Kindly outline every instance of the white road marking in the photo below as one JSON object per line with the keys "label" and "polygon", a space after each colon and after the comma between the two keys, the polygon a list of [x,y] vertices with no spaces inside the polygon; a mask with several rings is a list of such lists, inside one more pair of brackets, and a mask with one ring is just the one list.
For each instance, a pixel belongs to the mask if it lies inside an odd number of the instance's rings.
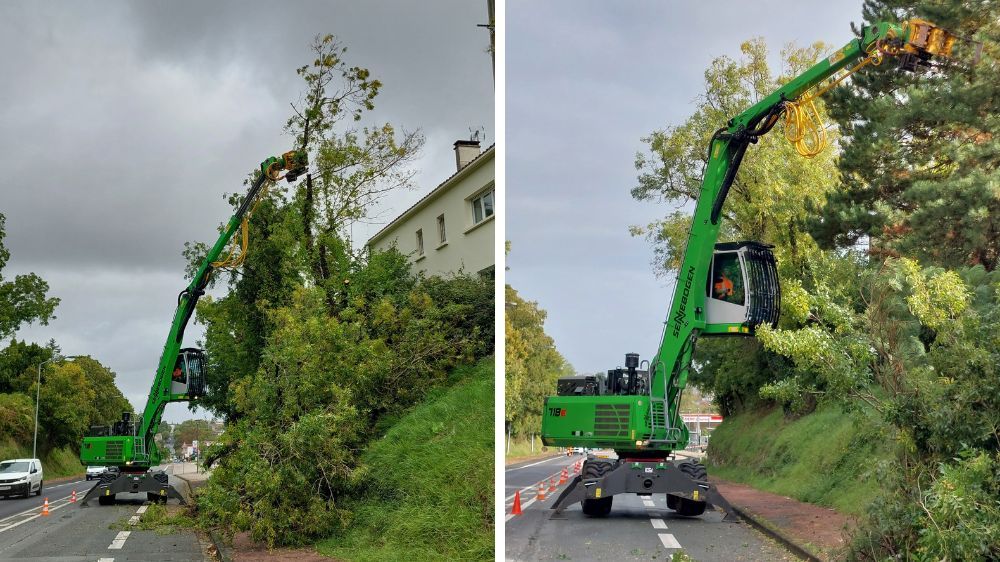
{"label": "white road marking", "polygon": [[130,517],[129,522],[130,525],[136,525],[139,521],[141,516],[137,515],[133,515],[135,516]]}
{"label": "white road marking", "polygon": [[[522,510],[526,509],[532,504],[536,502],[535,498],[525,501],[527,502],[522,503]],[[510,520],[511,519],[516,516],[514,514],[508,513],[505,517],[505,522]]]}
{"label": "white road marking", "polygon": [[147,510],[148,506],[149,505],[143,505],[137,510],[137,514],[142,514]]}
{"label": "white road marking", "polygon": [[114,562],[115,559],[113,558],[101,558],[96,562]]}
{"label": "white road marking", "polygon": [[664,548],[671,549],[678,549],[682,548],[680,544],[672,534],[666,533],[660,533],[658,535]]}
{"label": "white road marking", "polygon": [[107,549],[121,549],[126,541],[130,534],[130,531],[121,531],[112,542]]}
{"label": "white road marking", "polygon": [[[0,532],[3,532],[12,529],[21,525],[27,522],[35,519],[41,517],[41,513],[39,513],[24,519],[16,523],[10,524],[1,529],[0,528]],[[52,505],[53,502],[50,502],[49,512],[51,512],[71,504],[70,501],[57,506]],[[35,508],[36,510],[41,509],[41,507]],[[61,498],[66,500],[68,498]],[[35,510],[29,510],[30,512]]]}
{"label": "white road marking", "polygon": [[653,500],[645,498],[642,501],[645,507],[650,508],[656,507],[653,501]]}
{"label": "white road marking", "polygon": [[657,518],[651,518],[650,520],[653,528],[658,529],[666,529],[668,528],[664,520]]}
{"label": "white road marking", "polygon": [[566,459],[568,457],[560,456],[555,457],[551,458],[540,461],[522,466],[508,469],[505,470],[505,472],[509,472],[538,465],[556,460]]}

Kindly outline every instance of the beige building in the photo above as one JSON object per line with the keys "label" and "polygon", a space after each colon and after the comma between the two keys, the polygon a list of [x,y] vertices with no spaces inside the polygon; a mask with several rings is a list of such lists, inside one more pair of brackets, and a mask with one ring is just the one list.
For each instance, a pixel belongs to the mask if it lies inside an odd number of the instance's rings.
{"label": "beige building", "polygon": [[481,152],[479,142],[462,140],[455,143],[457,171],[371,238],[368,242],[368,248],[383,251],[394,246],[402,253],[409,256],[415,271],[422,271],[427,275],[446,275],[459,272],[493,277],[495,273],[495,228],[494,145]]}

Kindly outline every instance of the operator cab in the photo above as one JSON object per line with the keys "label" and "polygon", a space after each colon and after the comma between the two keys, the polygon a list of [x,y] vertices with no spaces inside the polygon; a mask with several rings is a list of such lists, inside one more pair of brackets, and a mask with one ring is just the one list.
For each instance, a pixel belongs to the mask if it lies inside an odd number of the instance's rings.
{"label": "operator cab", "polygon": [[205,391],[206,358],[203,350],[195,348],[186,348],[179,351],[171,376],[171,394],[179,394],[186,395],[190,398],[196,398],[202,396]]}
{"label": "operator cab", "polygon": [[776,326],[780,310],[780,288],[775,259],[771,250],[772,246],[751,241],[716,243],[708,278],[707,297],[705,303],[706,324],[724,325],[724,330],[713,333],[751,334],[758,325],[765,324]]}

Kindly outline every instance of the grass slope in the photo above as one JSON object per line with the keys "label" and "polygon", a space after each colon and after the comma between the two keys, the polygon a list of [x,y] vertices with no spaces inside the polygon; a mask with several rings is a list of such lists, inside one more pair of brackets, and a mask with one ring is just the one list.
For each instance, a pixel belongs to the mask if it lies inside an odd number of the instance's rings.
{"label": "grass slope", "polygon": [[809,414],[796,419],[786,419],[779,407],[746,412],[730,417],[712,433],[708,454],[710,475],[791,497],[803,501],[834,508],[844,513],[859,514],[866,507],[877,484],[873,480],[875,463],[889,454],[888,446],[875,430],[866,428],[856,421],[857,415],[845,413],[837,404],[826,404]]}
{"label": "grass slope", "polygon": [[[79,460],[78,451],[67,447],[51,450],[48,454],[42,454],[41,459],[46,480],[67,476],[84,474],[85,469]],[[24,446],[18,444],[9,439],[0,439],[0,460],[4,460],[16,458],[30,458],[32,453],[31,444]]]}
{"label": "grass slope", "polygon": [[347,507],[353,511],[352,524],[341,533],[317,544],[318,552],[341,559],[360,561],[405,560],[412,562],[426,560],[485,560],[494,558],[493,490],[494,486],[494,369],[492,357],[457,374],[462,380],[437,397],[427,401],[404,417],[364,454],[366,488],[363,496]]}

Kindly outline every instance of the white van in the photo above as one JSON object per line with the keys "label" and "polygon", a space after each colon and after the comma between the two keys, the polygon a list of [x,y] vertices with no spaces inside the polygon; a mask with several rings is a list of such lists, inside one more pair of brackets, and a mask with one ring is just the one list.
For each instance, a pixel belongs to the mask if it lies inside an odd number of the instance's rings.
{"label": "white van", "polygon": [[43,487],[43,474],[42,465],[39,459],[14,459],[0,462],[0,497],[21,495],[28,497],[33,493],[41,495]]}

